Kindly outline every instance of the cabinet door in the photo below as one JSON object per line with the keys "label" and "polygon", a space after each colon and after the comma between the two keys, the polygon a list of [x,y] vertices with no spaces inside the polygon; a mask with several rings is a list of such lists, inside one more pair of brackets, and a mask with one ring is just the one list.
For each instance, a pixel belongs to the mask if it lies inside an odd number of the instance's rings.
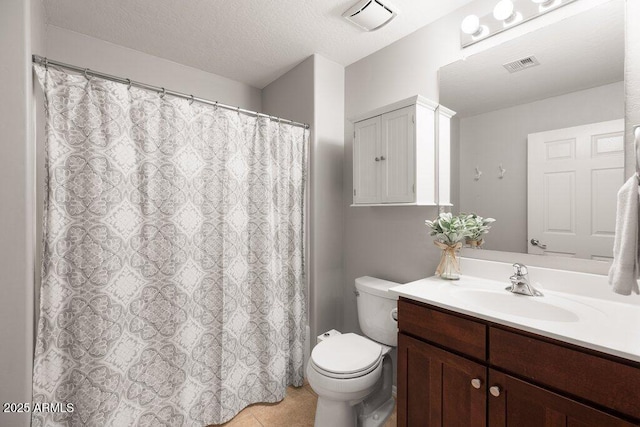
{"label": "cabinet door", "polygon": [[355,135],[353,147],[353,171],[354,203],[380,203],[379,183],[378,179],[380,160],[379,154],[381,133],[381,117],[379,116],[355,123]]}
{"label": "cabinet door", "polygon": [[422,342],[401,333],[398,338],[398,382],[397,386],[398,408],[397,413],[398,427],[486,427],[486,368],[479,364]]}
{"label": "cabinet door", "polygon": [[489,426],[494,427],[630,427],[635,425],[549,391],[490,369],[489,378],[489,410]]}
{"label": "cabinet door", "polygon": [[382,115],[382,121],[381,125],[382,133],[380,154],[381,178],[381,202],[386,203],[394,203],[415,202],[415,106],[410,106]]}

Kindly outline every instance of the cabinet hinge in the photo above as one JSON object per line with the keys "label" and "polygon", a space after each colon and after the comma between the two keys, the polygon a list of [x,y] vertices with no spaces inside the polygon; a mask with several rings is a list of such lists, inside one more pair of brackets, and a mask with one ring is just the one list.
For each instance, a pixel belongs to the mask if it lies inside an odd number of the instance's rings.
{"label": "cabinet hinge", "polygon": [[415,195],[415,182],[412,186],[412,190]]}
{"label": "cabinet hinge", "polygon": [[416,124],[415,123],[415,115],[412,115],[412,123]]}
{"label": "cabinet hinge", "polygon": [[356,189],[353,190],[353,195],[356,196]]}

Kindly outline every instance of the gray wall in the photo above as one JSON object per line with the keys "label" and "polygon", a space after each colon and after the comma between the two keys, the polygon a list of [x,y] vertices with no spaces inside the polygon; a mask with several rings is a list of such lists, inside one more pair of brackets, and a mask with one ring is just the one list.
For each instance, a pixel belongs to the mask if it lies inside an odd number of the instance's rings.
{"label": "gray wall", "polygon": [[340,329],[342,314],[342,199],[342,170],[344,115],[344,67],[319,55],[313,55],[284,75],[263,89],[263,112],[284,117],[311,124],[310,163],[309,223],[308,272],[309,293],[308,298],[311,344],[315,343],[315,337],[320,333],[333,328]]}
{"label": "gray wall", "polygon": [[[460,206],[454,209],[458,212],[474,212],[485,217],[492,217],[498,219],[485,241],[485,249],[527,253],[527,134],[623,118],[624,114],[624,82],[620,82],[602,86],[460,119],[460,172]],[[503,179],[498,179],[498,167],[500,163],[507,171]],[[476,165],[483,173],[479,181],[474,181]]]}
{"label": "gray wall", "polygon": [[[379,51],[347,67],[345,79],[345,114],[348,119],[393,102],[418,94],[438,101],[438,69],[445,65],[504,42],[602,3],[607,0],[581,0],[483,41],[463,50],[459,46],[459,24],[465,16],[472,13],[480,16],[491,13],[495,0],[476,0],[446,16]],[[352,177],[352,151],[353,123],[347,119],[345,124],[344,179],[343,208],[345,217],[343,242],[344,250],[344,319],[343,330],[348,331],[359,331],[355,299],[353,293],[354,279],[365,274],[399,282],[405,282],[432,275],[439,260],[439,252],[428,235],[424,223],[424,219],[431,219],[438,214],[437,208],[427,207],[351,207],[353,186]]]}
{"label": "gray wall", "polygon": [[[42,39],[44,23],[41,1],[3,0],[0,4],[0,74],[0,91],[2,98],[0,105],[0,157],[4,161],[0,170],[0,281],[1,294],[0,303],[0,402],[31,402],[31,379],[33,344],[33,310],[35,228],[34,213],[35,206],[34,177],[35,142],[31,61],[31,52],[44,53]],[[25,415],[0,413],[0,426],[29,426],[29,417]]]}
{"label": "gray wall", "polygon": [[219,102],[252,110],[262,110],[261,90],[227,78],[111,43],[79,33],[53,26],[47,26],[46,41],[47,54],[52,59],[84,67],[181,92],[193,94],[202,98],[219,101]]}

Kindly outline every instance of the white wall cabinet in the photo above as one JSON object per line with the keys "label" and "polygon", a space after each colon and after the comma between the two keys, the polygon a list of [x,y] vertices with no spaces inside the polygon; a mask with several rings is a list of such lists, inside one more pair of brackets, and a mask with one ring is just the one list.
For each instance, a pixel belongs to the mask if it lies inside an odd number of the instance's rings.
{"label": "white wall cabinet", "polygon": [[353,206],[398,205],[450,205],[450,120],[454,112],[421,96],[415,96],[373,111],[354,119],[353,168]]}

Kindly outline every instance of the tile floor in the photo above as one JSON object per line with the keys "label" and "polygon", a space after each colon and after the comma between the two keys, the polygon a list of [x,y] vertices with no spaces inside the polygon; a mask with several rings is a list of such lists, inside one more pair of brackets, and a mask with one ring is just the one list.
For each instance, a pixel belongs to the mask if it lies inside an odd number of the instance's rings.
{"label": "tile floor", "polygon": [[[289,387],[287,391],[287,396],[281,402],[272,404],[255,404],[246,408],[230,421],[220,426],[227,427],[313,427],[314,421],[317,396],[308,384],[303,385],[305,386],[299,388]],[[396,427],[396,412],[394,408],[394,412],[384,427]]]}

